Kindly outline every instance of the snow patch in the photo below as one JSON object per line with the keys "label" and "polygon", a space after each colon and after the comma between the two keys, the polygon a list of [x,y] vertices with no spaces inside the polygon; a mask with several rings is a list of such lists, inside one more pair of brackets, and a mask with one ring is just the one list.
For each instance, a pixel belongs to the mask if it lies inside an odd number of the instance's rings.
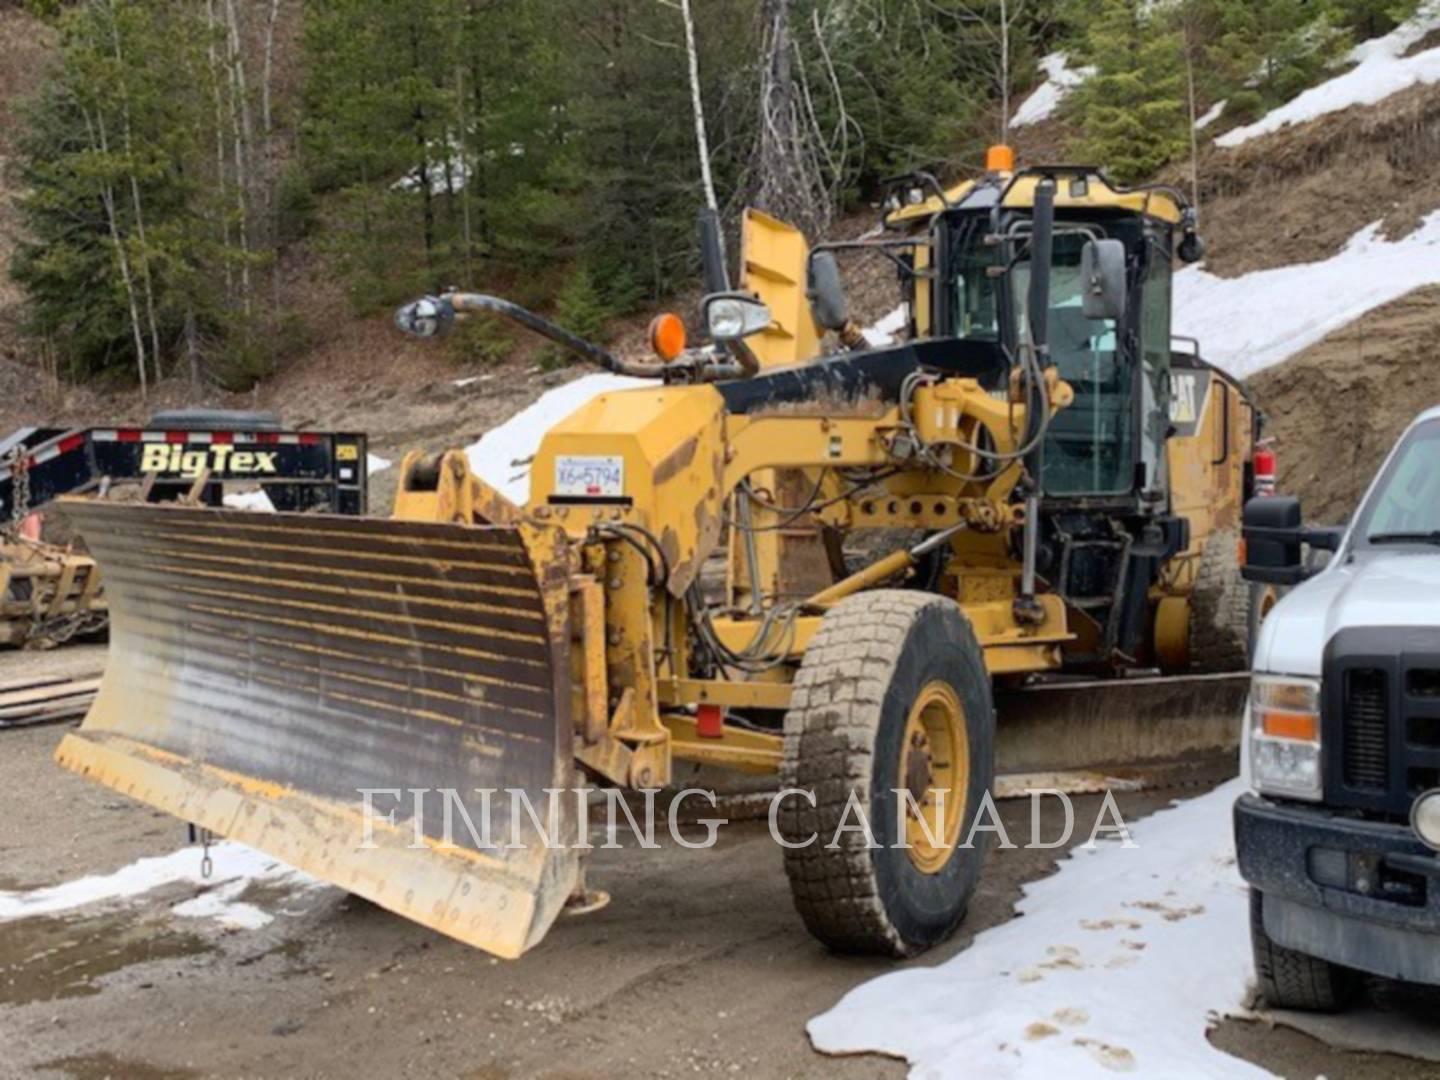
{"label": "snow patch", "polygon": [[[463,190],[468,185],[470,169],[461,145],[453,137],[443,142],[432,143],[428,149],[439,159],[428,161],[425,166],[424,178],[432,195],[439,195]],[[399,178],[391,186],[392,190],[409,191],[419,191],[422,187],[422,180],[418,170]]]}
{"label": "snow patch", "polygon": [[1393,244],[1381,237],[1379,221],[1361,230],[1330,260],[1260,271],[1227,280],[1213,275],[1200,266],[1187,268],[1175,276],[1175,333],[1199,338],[1204,356],[1237,377],[1246,377],[1291,357],[1372,310],[1424,286],[1440,283],[1440,210],[1429,215],[1415,232]]}
{"label": "snow patch", "polygon": [[907,305],[902,304],[862,331],[866,341],[870,347],[881,347],[894,344],[909,322],[909,311]]}
{"label": "snow patch", "polygon": [[1195,125],[1196,130],[1202,130],[1208,127],[1221,117],[1228,102],[1227,100],[1221,100],[1213,105],[1207,112],[1196,120]]}
{"label": "snow patch", "polygon": [[1440,0],[1428,0],[1412,18],[1389,34],[1357,45],[1346,59],[1356,66],[1340,75],[1309,89],[1250,125],[1234,129],[1215,140],[1220,147],[1234,147],[1259,136],[1357,105],[1373,105],[1414,85],[1440,82],[1440,47],[1428,49],[1408,57],[1403,55],[1431,31],[1440,27]]}
{"label": "snow patch", "polygon": [[372,475],[390,468],[394,462],[376,454],[367,452],[367,475]]}
{"label": "snow patch", "polygon": [[281,883],[297,890],[322,887],[324,883],[240,843],[224,841],[210,845],[213,873],[209,880],[201,876],[201,848],[185,847],[163,856],[142,858],[110,874],[88,876],[54,886],[24,891],[0,891],[0,922],[69,912],[92,905],[111,904],[132,899],[162,886],[180,883],[208,887],[203,893],[172,908],[173,913],[185,917],[211,918],[230,928],[253,929],[266,925],[273,917],[254,905],[237,900],[253,882]]}
{"label": "snow patch", "polygon": [[265,490],[246,491],[223,494],[223,506],[237,509],[271,513],[275,512],[275,508]]}
{"label": "snow patch", "polygon": [[219,925],[228,929],[249,930],[261,929],[273,921],[272,915],[255,905],[243,902],[238,899],[252,883],[249,879],[242,878],[215,887],[190,900],[181,903],[171,908],[172,913],[180,917],[212,919]]}
{"label": "snow patch", "polygon": [[618,390],[656,384],[652,381],[606,373],[587,375],[545,393],[537,401],[465,448],[471,469],[487,483],[516,504],[528,502],[530,486],[529,463],[549,429],[597,396]]}
{"label": "snow patch", "polygon": [[1111,842],[1074,850],[1054,875],[1026,886],[1014,920],[980,934],[969,948],[942,965],[890,973],[853,989],[832,1010],[810,1021],[807,1030],[816,1049],[833,1054],[876,1052],[905,1057],[915,1077],[1113,1077],[1118,1070],[1145,1076],[1263,1077],[1270,1074],[1210,1046],[1205,1031],[1217,1014],[1242,1013],[1251,968],[1246,889],[1235,868],[1230,807],[1245,785],[1238,778],[1201,797],[1157,813],[1133,826],[1134,849]]}
{"label": "snow patch", "polygon": [[1083,82],[1095,73],[1095,67],[1089,66],[1073,69],[1069,68],[1067,54],[1063,52],[1053,52],[1039,60],[1039,66],[1046,75],[1046,80],[1029,95],[1015,113],[1011,121],[1012,128],[1036,124],[1051,118],[1068,92]]}

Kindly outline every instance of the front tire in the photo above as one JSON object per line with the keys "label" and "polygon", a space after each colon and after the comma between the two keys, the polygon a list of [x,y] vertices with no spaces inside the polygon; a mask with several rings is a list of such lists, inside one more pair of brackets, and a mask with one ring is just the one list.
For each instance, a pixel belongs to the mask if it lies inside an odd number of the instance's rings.
{"label": "front tire", "polygon": [[[902,590],[873,590],[845,599],[828,613],[804,654],[786,721],[781,784],[816,796],[789,795],[780,805],[776,822],[786,843],[785,866],[796,907],[811,934],[836,951],[907,956],[942,942],[960,922],[977,884],[989,833],[981,833],[974,848],[962,847],[994,775],[994,708],[983,652],[959,606],[945,597]],[[877,846],[859,829],[836,834],[839,824],[860,825],[862,813]],[[894,789],[911,792],[912,808]]]}
{"label": "front tire", "polygon": [[1342,1010],[1354,997],[1359,984],[1356,973],[1345,967],[1276,944],[1265,931],[1263,920],[1263,893],[1253,888],[1249,892],[1251,937],[1258,985],[1261,996],[1271,1007],[1322,1012]]}

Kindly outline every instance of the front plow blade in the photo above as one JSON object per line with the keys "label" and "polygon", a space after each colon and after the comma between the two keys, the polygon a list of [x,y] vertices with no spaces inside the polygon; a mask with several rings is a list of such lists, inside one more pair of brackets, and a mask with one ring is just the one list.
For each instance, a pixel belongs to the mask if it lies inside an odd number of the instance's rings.
{"label": "front plow blade", "polygon": [[[548,534],[512,529],[77,501],[66,508],[101,567],[111,604],[110,656],[97,698],[83,725],[56,752],[60,764],[217,834],[234,838],[426,926],[504,957],[516,957],[543,937],[577,879],[574,802],[545,792],[569,787],[572,767],[566,576],[562,555]],[[510,792],[529,800],[533,818]]]}

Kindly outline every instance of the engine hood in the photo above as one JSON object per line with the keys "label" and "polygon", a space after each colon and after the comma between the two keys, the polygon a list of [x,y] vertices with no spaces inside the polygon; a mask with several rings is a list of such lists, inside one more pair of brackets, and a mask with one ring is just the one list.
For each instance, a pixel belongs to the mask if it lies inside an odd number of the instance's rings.
{"label": "engine hood", "polygon": [[1253,663],[1256,671],[1278,674],[1320,676],[1324,648],[1331,636],[1342,628],[1368,626],[1430,626],[1440,622],[1440,549],[1363,550],[1336,559],[1329,567],[1285,596],[1272,610],[1259,632]]}

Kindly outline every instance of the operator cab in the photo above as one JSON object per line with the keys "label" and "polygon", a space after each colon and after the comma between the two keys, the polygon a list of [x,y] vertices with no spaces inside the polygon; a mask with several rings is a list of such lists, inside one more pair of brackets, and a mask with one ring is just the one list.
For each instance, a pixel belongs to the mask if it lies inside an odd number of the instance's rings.
{"label": "operator cab", "polygon": [[[1177,254],[1192,262],[1202,254],[1191,212],[1179,194],[1164,188],[1128,190],[1113,183],[1097,167],[1047,166],[1016,170],[1008,150],[997,148],[982,179],[893,208],[886,225],[906,230],[917,243],[907,253],[909,274],[903,276],[912,315],[911,335],[970,352],[988,348],[1008,373],[1038,346],[1049,352],[1036,360],[1053,367],[1073,392],[1073,402],[1053,413],[1026,467],[1038,480],[1034,569],[1045,586],[1066,599],[1086,640],[1071,656],[1103,667],[1115,657],[1144,655],[1151,639],[1150,591],[1170,559],[1190,545],[1190,522],[1184,509],[1175,505],[1170,491],[1172,265]],[[1051,204],[1048,246],[1037,237],[1037,204]],[[1031,252],[1049,247],[1048,266],[1037,290]],[[1044,303],[1045,319],[1032,319],[1029,306]]]}
{"label": "operator cab", "polygon": [[[1050,359],[1075,392],[1075,402],[1055,415],[1044,438],[1042,488],[1047,501],[1081,500],[1140,511],[1164,512],[1167,484],[1165,473],[1171,328],[1171,283],[1176,227],[1187,219],[1169,194],[1133,193],[1115,189],[1097,169],[1069,167],[992,173],[932,219],[929,248],[938,264],[934,278],[914,278],[915,336],[949,338],[994,349],[1011,363],[1026,343],[1029,321],[1027,306],[1031,272],[1028,242],[1034,188],[1045,178],[1057,185],[1047,320]],[[1093,318],[1086,311],[1087,274],[1082,264],[1087,246],[1098,240],[1118,241],[1124,250],[1124,304],[1118,318]]]}

